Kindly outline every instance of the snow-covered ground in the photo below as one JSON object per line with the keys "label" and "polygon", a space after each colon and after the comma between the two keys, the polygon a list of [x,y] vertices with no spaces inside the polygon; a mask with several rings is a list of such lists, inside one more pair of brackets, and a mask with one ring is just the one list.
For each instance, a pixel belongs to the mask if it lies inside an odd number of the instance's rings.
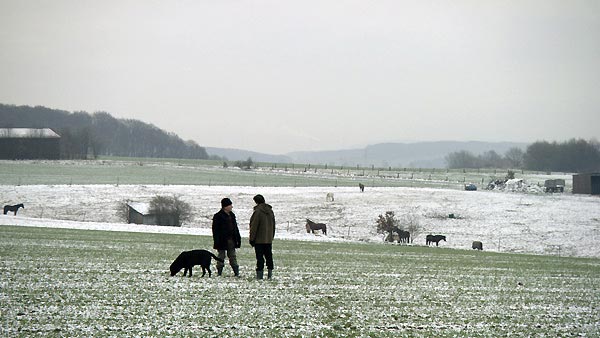
{"label": "snow-covered ground", "polygon": [[[407,215],[416,216],[422,230],[413,243],[424,246],[426,234],[446,234],[448,242],[440,242],[440,246],[464,249],[470,249],[472,240],[481,240],[488,251],[513,252],[588,257],[600,257],[600,249],[596,242],[600,239],[600,198],[593,196],[565,194],[532,194],[486,191],[463,191],[421,188],[367,188],[363,194],[355,187],[299,187],[295,188],[265,187],[162,185],[26,185],[22,186],[0,186],[0,203],[7,204],[25,203],[17,216],[0,214],[0,224],[31,226],[209,235],[212,215],[219,210],[221,197],[232,198],[242,234],[247,233],[249,219],[254,205],[252,198],[257,193],[263,194],[274,209],[277,221],[277,238],[304,240],[353,241],[383,241],[383,236],[375,233],[376,216],[393,210],[401,221]],[[148,202],[156,195],[174,195],[193,205],[194,219],[180,228],[126,224],[116,215],[119,204],[124,201]],[[306,218],[328,224],[328,236],[307,234],[305,228]],[[334,194],[335,202],[325,202],[328,191]],[[449,218],[448,214],[454,214],[456,218]]]}

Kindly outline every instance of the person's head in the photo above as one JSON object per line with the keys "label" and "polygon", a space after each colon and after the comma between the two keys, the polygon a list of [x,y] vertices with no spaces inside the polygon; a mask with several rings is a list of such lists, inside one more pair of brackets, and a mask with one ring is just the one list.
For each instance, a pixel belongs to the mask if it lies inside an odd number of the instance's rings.
{"label": "person's head", "polygon": [[221,201],[221,205],[223,210],[227,212],[229,212],[233,209],[232,202],[229,198],[223,198]]}
{"label": "person's head", "polygon": [[257,195],[253,197],[253,199],[257,205],[260,204],[265,203],[265,200],[263,196],[259,194],[257,194]]}

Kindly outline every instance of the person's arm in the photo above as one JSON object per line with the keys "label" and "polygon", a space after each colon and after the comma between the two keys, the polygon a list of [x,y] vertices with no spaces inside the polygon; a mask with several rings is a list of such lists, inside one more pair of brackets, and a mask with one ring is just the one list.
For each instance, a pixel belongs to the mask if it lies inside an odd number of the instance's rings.
{"label": "person's arm", "polygon": [[212,232],[213,236],[214,248],[216,248],[216,245],[219,241],[219,237],[220,235],[218,227],[218,217],[216,213],[213,217],[212,222]]}
{"label": "person's arm", "polygon": [[276,237],[275,236],[276,230],[276,225],[274,213],[272,213],[273,230],[273,232],[272,238]]}
{"label": "person's arm", "polygon": [[260,218],[256,216],[256,212],[254,212],[251,217],[250,219],[249,232],[249,241],[252,246],[254,246],[255,239],[257,234],[258,222],[258,218]]}

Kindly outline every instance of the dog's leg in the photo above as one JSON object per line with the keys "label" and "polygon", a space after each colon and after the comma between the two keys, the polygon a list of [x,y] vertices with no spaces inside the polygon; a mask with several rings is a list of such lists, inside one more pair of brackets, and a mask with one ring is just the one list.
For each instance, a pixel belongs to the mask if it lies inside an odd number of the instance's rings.
{"label": "dog's leg", "polygon": [[189,269],[189,277],[192,277],[192,266],[190,266]]}
{"label": "dog's leg", "polygon": [[210,266],[206,268],[208,272],[210,278],[211,276],[211,271]]}
{"label": "dog's leg", "polygon": [[204,277],[206,273],[205,267],[203,265],[202,268],[202,273],[201,277]]}
{"label": "dog's leg", "polygon": [[184,276],[183,274],[184,277],[187,276],[188,269],[186,266],[184,269]]}

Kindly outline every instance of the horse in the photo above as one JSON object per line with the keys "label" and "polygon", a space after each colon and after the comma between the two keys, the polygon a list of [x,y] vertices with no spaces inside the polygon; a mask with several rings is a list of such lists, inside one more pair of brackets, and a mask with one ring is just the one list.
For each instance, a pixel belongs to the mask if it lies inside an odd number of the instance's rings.
{"label": "horse", "polygon": [[396,226],[394,226],[391,231],[391,234],[395,233],[394,232],[398,234],[398,243],[409,243],[410,233],[409,231],[405,231]]}
{"label": "horse", "polygon": [[19,208],[24,208],[24,204],[20,203],[22,204],[12,205],[5,205],[4,208],[4,215],[5,215],[10,211],[14,212],[15,217]]}
{"label": "horse", "polygon": [[436,246],[439,246],[439,241],[443,240],[446,241],[446,236],[442,235],[427,235],[426,238],[426,245],[430,245],[430,244],[435,242]]}
{"label": "horse", "polygon": [[365,192],[364,191],[365,186],[361,183],[359,183],[359,188],[361,192]]}
{"label": "horse", "polygon": [[334,200],[334,194],[332,192],[328,192],[330,193],[327,193],[326,198],[326,202],[333,202]]}
{"label": "horse", "polygon": [[310,233],[312,231],[313,235],[315,230],[322,230],[323,234],[326,235],[327,235],[327,228],[326,224],[320,223],[315,223],[308,219],[306,219],[307,223],[306,222],[306,227],[307,233]]}
{"label": "horse", "polygon": [[398,243],[404,243],[408,244],[409,242],[410,236],[410,232],[408,231],[401,230],[397,232],[399,237],[398,239]]}
{"label": "horse", "polygon": [[483,245],[481,241],[473,241],[472,244],[472,249],[483,250]]}

